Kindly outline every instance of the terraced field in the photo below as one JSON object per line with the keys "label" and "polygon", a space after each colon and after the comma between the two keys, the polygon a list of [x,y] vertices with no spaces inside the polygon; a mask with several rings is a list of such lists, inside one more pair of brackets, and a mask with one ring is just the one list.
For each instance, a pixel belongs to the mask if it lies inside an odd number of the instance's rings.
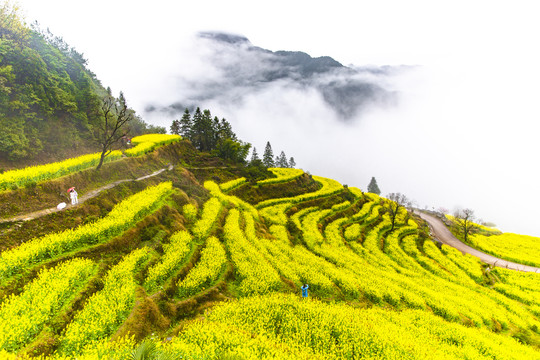
{"label": "terraced field", "polygon": [[[0,358],[16,356],[89,359],[130,358],[133,351],[146,352],[153,358],[168,355],[176,359],[361,359],[540,359],[540,274],[523,274],[501,269],[491,270],[473,257],[464,255],[449,246],[440,247],[428,237],[423,221],[403,209],[397,216],[398,225],[392,232],[387,199],[342,185],[331,179],[304,174],[297,170],[278,169],[274,178],[255,183],[241,177],[219,184],[207,178],[203,184],[180,188],[165,180],[126,198],[98,220],[65,231],[45,234],[0,253],[0,324]],[[288,193],[303,180],[318,190],[253,202],[248,188],[272,187],[272,193]],[[300,298],[300,286],[309,284],[309,299]]]}

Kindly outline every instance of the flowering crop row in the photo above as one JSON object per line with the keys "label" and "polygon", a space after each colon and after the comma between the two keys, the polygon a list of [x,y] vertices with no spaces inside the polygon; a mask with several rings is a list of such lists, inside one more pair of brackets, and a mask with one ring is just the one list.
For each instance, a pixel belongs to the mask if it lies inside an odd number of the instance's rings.
{"label": "flowering crop row", "polygon": [[[540,359],[540,352],[535,348],[522,344],[514,338],[484,329],[472,328],[448,322],[429,312],[418,310],[394,311],[377,307],[369,308],[356,308],[343,303],[327,303],[317,300],[305,301],[293,295],[273,294],[266,296],[256,296],[223,303],[217,306],[203,319],[188,323],[179,335],[168,342],[158,344],[156,358],[201,358],[213,360],[228,358],[255,360],[264,358],[281,359],[392,359],[429,360],[434,359],[509,360]],[[89,360],[107,354],[106,358],[126,358],[135,353],[131,342],[125,341],[115,346],[104,343],[92,353],[81,355],[78,359]]]}
{"label": "flowering crop row", "polygon": [[328,243],[334,246],[339,247],[344,245],[343,238],[341,232],[341,228],[344,223],[348,221],[348,218],[344,217],[336,220],[332,222],[326,227],[325,232],[325,237]]}
{"label": "flowering crop row", "polygon": [[163,245],[164,254],[161,258],[160,262],[150,268],[145,283],[145,287],[151,292],[156,291],[160,285],[178,269],[185,259],[191,249],[192,236],[186,231],[178,231],[171,236],[169,243]]}
{"label": "flowering crop row", "polygon": [[157,147],[166,145],[175,142],[179,141],[182,139],[180,135],[157,134],[147,134],[132,138],[131,142],[137,146],[132,147],[124,152],[127,156],[138,156],[144,154],[153,150]]}
{"label": "flowering crop row", "polygon": [[254,220],[249,214],[244,213],[246,237],[257,249],[279,272],[284,277],[292,281],[300,288],[304,283],[309,283],[311,289],[319,294],[325,295],[329,295],[333,293],[333,283],[326,274],[325,268],[330,264],[325,263],[323,259],[318,258],[301,247],[291,247],[286,230],[284,226],[275,226],[271,227],[272,234],[277,237],[278,241],[274,241],[267,239],[258,237],[256,233]]}
{"label": "flowering crop row", "polygon": [[256,209],[250,204],[234,196],[224,194],[216,183],[212,181],[205,181],[204,186],[207,190],[209,190],[212,196],[217,198],[224,204],[230,203],[242,210],[250,212],[254,217],[258,219],[259,215]]}
{"label": "flowering crop row", "polygon": [[298,246],[292,247],[289,241],[286,228],[281,225],[274,225],[269,228],[276,241],[272,241],[267,239],[261,239],[266,249],[274,258],[275,266],[284,277],[292,281],[299,287],[304,283],[308,283],[311,290],[321,295],[331,295],[335,290],[335,286],[331,278],[333,274],[340,273],[341,277],[338,279],[342,280],[344,274],[339,271],[335,266],[322,258],[317,256],[303,247]]}
{"label": "flowering crop row", "polygon": [[425,254],[434,260],[440,265],[456,279],[454,280],[464,284],[474,286],[475,282],[473,279],[452,261],[443,254],[437,247],[433,241],[425,241],[423,247]]}
{"label": "flowering crop row", "polygon": [[95,267],[92,261],[85,259],[74,259],[65,262],[51,269],[43,269],[34,281],[25,286],[21,294],[8,297],[0,306],[0,349],[15,351],[33,339],[47,323],[69,300],[76,292],[90,277],[94,273]]}
{"label": "flowering crop row", "polygon": [[212,285],[224,270],[227,264],[227,256],[224,247],[216,237],[212,236],[207,239],[206,246],[202,251],[200,260],[197,264],[187,275],[183,280],[178,283],[178,291],[180,296],[190,296]]}
{"label": "flowering crop row", "polygon": [[277,184],[291,181],[303,175],[304,171],[300,169],[288,168],[269,168],[268,170],[275,174],[277,178],[271,178],[259,181],[256,183],[259,185]]}
{"label": "flowering crop row", "polygon": [[201,217],[195,224],[192,231],[195,237],[199,241],[204,240],[210,233],[217,220],[222,208],[222,204],[216,197],[211,198],[204,204],[202,212]]}
{"label": "flowering crop row", "polygon": [[302,222],[304,217],[308,214],[312,212],[318,211],[320,209],[317,207],[308,207],[294,213],[291,217],[292,222],[293,222],[300,231],[303,227]]}
{"label": "flowering crop row", "polygon": [[[7,171],[0,174],[0,191],[15,187],[23,187],[31,183],[37,183],[56,178],[95,166],[99,163],[101,153],[96,153],[68,159],[63,161],[41,165],[28,167],[21,169]],[[110,162],[120,158],[123,154],[119,151],[114,151],[105,158],[105,162]]]}
{"label": "flowering crop row", "polygon": [[263,294],[276,290],[281,286],[281,281],[277,272],[247,239],[244,233],[240,227],[240,212],[236,209],[231,209],[228,214],[224,228],[224,236],[226,244],[229,249],[234,267],[240,279],[239,290],[242,295]]}
{"label": "flowering crop row", "polygon": [[244,177],[242,177],[237,179],[229,181],[225,183],[219,184],[219,186],[222,192],[228,192],[246,183],[247,179]]}
{"label": "flowering crop row", "polygon": [[[337,248],[326,243],[319,245],[315,244],[312,249],[317,253],[337,265],[341,271],[348,270],[360,277],[358,285],[366,297],[375,302],[385,301],[396,306],[402,303],[412,307],[422,308],[427,305],[437,314],[449,320],[458,321],[463,317],[468,318],[478,326],[490,323],[493,318],[503,324],[513,323],[522,326],[527,326],[519,317],[528,317],[521,313],[518,306],[515,314],[505,312],[504,308],[508,307],[513,308],[505,299],[494,297],[494,293],[478,293],[478,288],[473,286],[474,282],[470,281],[469,285],[459,285],[464,281],[456,281],[455,277],[449,276],[449,282],[443,276],[449,274],[442,269],[441,265],[430,259],[418,253],[424,263],[431,264],[432,268],[440,270],[435,276],[420,267],[412,267],[408,270],[403,268],[399,264],[392,261],[392,257],[386,256],[377,245],[382,230],[390,225],[387,216],[386,220],[374,228],[369,234],[373,239],[367,249],[355,243],[349,244],[358,254],[353,254],[345,247]],[[303,223],[304,236],[309,232],[317,233],[317,222],[306,222],[307,216]],[[410,226],[402,231],[406,234],[416,227]],[[345,283],[339,285],[342,290],[347,289],[344,285],[352,285]],[[417,251],[414,236],[404,236],[411,238]],[[403,261],[407,261],[405,253],[401,253]],[[383,278],[387,280],[383,286],[379,280]],[[482,298],[482,302],[468,300]],[[414,261],[411,257],[408,261]]]}
{"label": "flowering crop row", "polygon": [[483,280],[483,274],[480,261],[478,258],[468,254],[463,254],[457,249],[447,245],[443,244],[441,248],[442,253],[449,259],[452,261],[464,271],[473,279],[480,284]]}
{"label": "flowering crop row", "polygon": [[354,223],[346,228],[344,232],[344,236],[347,241],[353,241],[359,239],[359,238],[361,234],[361,225],[358,223]]}
{"label": "flowering crop row", "polygon": [[[519,272],[502,268],[496,268],[492,271],[504,282],[495,283],[494,289],[510,298],[517,300],[540,310],[540,281],[538,281],[538,274],[527,272]],[[536,316],[540,316],[538,312]]]}
{"label": "flowering crop row", "polygon": [[473,247],[498,257],[512,261],[533,266],[540,267],[540,238],[530,236],[508,233],[504,233],[500,235],[483,236],[485,235],[474,235],[469,237]]}
{"label": "flowering crop row", "polygon": [[129,228],[142,217],[152,211],[163,198],[171,192],[172,186],[171,182],[164,182],[158,185],[148,188],[124,200],[115,206],[107,216],[95,222],[83,225],[76,228],[46,235],[40,238],[33,239],[11,250],[7,250],[0,254],[0,278],[7,278],[29,266],[54,257],[66,252],[78,249],[86,245],[99,243],[105,241]]}
{"label": "flowering crop row", "polygon": [[288,219],[286,215],[286,211],[293,205],[290,203],[282,203],[262,208],[259,212],[263,219],[264,219],[271,224],[286,225]]}
{"label": "flowering crop row", "polygon": [[134,303],[136,283],[134,279],[134,273],[142,263],[146,261],[149,255],[149,248],[142,248],[133,251],[109,271],[105,277],[103,289],[91,296],[81,311],[76,314],[73,320],[67,327],[60,341],[61,352],[68,354],[80,353],[85,346],[105,338],[112,334],[122,322],[126,319],[132,308]]}
{"label": "flowering crop row", "polygon": [[313,176],[313,179],[321,184],[322,186],[320,189],[314,192],[299,195],[294,197],[284,198],[280,198],[270,199],[259,203],[255,206],[259,209],[269,206],[275,205],[281,203],[289,202],[293,203],[300,203],[305,201],[317,199],[322,197],[326,197],[337,193],[343,191],[343,186],[338,182],[332,179],[325,178],[317,176]]}
{"label": "flowering crop row", "polygon": [[[257,333],[261,337],[283,343],[283,348],[298,347],[309,350],[307,354],[326,358],[343,359],[368,358],[401,359],[453,359],[457,358],[480,359],[511,359],[536,358],[540,355],[537,350],[523,345],[514,339],[485,330],[468,328],[461,325],[449,323],[425,311],[409,310],[394,312],[378,308],[358,309],[341,304],[329,304],[318,301],[302,301],[296,297],[277,295],[248,298],[216,307],[205,321],[222,323],[231,326],[237,326],[249,334]],[[264,353],[257,353],[261,358]]]}

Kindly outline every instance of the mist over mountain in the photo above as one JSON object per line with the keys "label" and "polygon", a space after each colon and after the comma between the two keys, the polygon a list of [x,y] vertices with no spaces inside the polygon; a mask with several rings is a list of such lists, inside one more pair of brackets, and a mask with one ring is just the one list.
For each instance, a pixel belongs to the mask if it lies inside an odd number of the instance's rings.
{"label": "mist over mountain", "polygon": [[388,85],[387,78],[408,67],[346,67],[329,56],[313,57],[306,53],[298,51],[271,51],[255,46],[245,36],[216,32],[200,32],[196,38],[197,52],[183,55],[195,57],[204,70],[196,75],[183,73],[174,77],[173,81],[177,89],[176,98],[171,102],[164,104],[151,103],[146,106],[145,111],[150,117],[156,112],[172,116],[180,114],[187,108],[191,108],[210,101],[225,104],[241,104],[246,95],[264,91],[273,86],[289,89],[309,91],[315,90],[318,95],[336,114],[337,118],[347,121],[357,118],[365,110],[372,106],[379,107],[394,106],[398,100],[398,93]]}

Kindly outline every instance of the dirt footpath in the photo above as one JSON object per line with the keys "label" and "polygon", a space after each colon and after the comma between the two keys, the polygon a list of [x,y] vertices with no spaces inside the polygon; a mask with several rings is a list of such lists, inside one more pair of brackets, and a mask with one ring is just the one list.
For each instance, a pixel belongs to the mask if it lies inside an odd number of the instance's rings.
{"label": "dirt footpath", "polygon": [[459,250],[463,253],[467,253],[479,258],[484,262],[496,266],[516,270],[528,272],[536,272],[540,273],[540,268],[530,266],[516,263],[501,259],[477,250],[463,243],[452,234],[441,220],[433,216],[417,211],[415,212],[430,225],[433,237],[443,243],[453,247]]}
{"label": "dirt footpath", "polygon": [[[78,199],[79,204],[81,204],[88,200],[97,196],[101,192],[112,188],[124,182],[135,181],[139,181],[158,175],[164,171],[173,169],[173,165],[170,165],[169,168],[165,168],[158,170],[151,174],[140,177],[136,179],[130,179],[120,180],[106,185],[97,189],[88,192],[82,196],[81,195]],[[66,208],[62,209],[59,209],[56,207],[49,208],[34,212],[25,214],[10,218],[4,219],[0,219],[0,223],[9,222],[27,221],[53,213],[67,209],[74,206],[68,203]]]}

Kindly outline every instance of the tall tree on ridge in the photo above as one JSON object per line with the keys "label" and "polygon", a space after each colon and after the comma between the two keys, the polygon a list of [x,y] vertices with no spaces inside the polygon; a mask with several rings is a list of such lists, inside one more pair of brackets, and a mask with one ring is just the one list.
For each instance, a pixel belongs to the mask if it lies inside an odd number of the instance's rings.
{"label": "tall tree on ridge", "polygon": [[189,140],[192,141],[192,128],[193,124],[189,110],[186,108],[182,117],[179,121],[179,135],[180,135],[184,138]]}
{"label": "tall tree on ridge", "polygon": [[128,125],[135,117],[133,111],[127,107],[127,104],[123,93],[121,91],[118,99],[115,99],[110,92],[110,88],[108,88],[108,94],[102,101],[101,107],[102,117],[100,122],[94,132],[95,140],[101,145],[101,154],[100,161],[96,169],[99,170],[104,162],[104,158],[112,152],[112,146],[116,143],[123,137],[127,135],[129,131]]}
{"label": "tall tree on ridge", "polygon": [[289,166],[287,167],[291,168],[295,168],[296,167],[296,163],[293,157],[290,157],[289,162]]}
{"label": "tall tree on ridge", "polygon": [[287,158],[284,152],[285,151],[281,151],[280,155],[276,157],[276,166],[282,168],[288,168],[289,164],[288,163]]}
{"label": "tall tree on ridge", "polygon": [[263,165],[268,168],[271,168],[275,166],[274,161],[274,157],[272,148],[270,142],[268,141],[266,145],[265,150],[263,156]]}
{"label": "tall tree on ridge", "polygon": [[385,203],[385,210],[389,213],[392,225],[391,230],[389,231],[393,231],[395,227],[398,214],[402,211],[406,211],[406,208],[410,206],[411,202],[404,194],[397,192],[399,193],[391,193],[386,196],[390,200]]}
{"label": "tall tree on ridge", "polygon": [[254,146],[252,153],[251,159],[250,160],[250,164],[255,164],[255,162],[259,162],[260,160],[260,159],[257,152],[256,148]]}
{"label": "tall tree on ridge", "polygon": [[468,242],[468,236],[472,230],[475,226],[474,222],[475,218],[474,210],[468,209],[457,209],[454,213],[454,222],[463,236],[464,242]]}
{"label": "tall tree on ridge", "polygon": [[173,120],[171,125],[170,128],[171,134],[180,135],[181,128],[180,124],[180,120],[174,119],[176,120]]}
{"label": "tall tree on ridge", "polygon": [[368,185],[367,189],[369,193],[373,193],[379,195],[380,195],[381,192],[378,186],[376,179],[373,176],[369,184]]}

